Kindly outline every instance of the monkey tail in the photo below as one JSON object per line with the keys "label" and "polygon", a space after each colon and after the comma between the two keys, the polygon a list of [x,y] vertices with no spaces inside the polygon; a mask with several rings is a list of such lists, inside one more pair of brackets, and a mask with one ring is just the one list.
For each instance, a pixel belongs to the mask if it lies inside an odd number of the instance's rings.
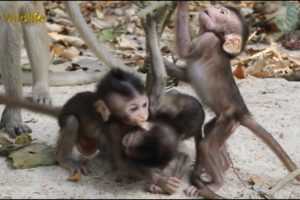
{"label": "monkey tail", "polygon": [[54,107],[43,105],[37,103],[33,103],[29,101],[20,99],[15,99],[8,96],[2,95],[0,95],[0,104],[4,104],[10,107],[17,108],[23,108],[27,110],[39,113],[45,114],[51,116],[57,119],[60,113],[61,109],[60,107]]}
{"label": "monkey tail", "polygon": [[[281,146],[267,130],[266,130],[252,118],[250,117],[252,116],[243,116],[241,120],[241,124],[249,129],[257,136],[261,139],[262,139],[264,143],[268,145],[271,149],[279,158],[284,164],[289,171],[291,172],[298,168],[296,166],[296,165],[291,159]],[[300,181],[300,176],[299,177],[298,175],[297,180]]]}

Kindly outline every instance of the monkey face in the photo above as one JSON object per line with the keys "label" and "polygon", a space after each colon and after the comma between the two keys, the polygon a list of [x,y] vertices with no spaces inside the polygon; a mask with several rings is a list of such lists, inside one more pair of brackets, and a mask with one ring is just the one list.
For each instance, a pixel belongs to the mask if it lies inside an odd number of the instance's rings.
{"label": "monkey face", "polygon": [[243,25],[236,13],[229,9],[225,7],[217,6],[219,7],[213,6],[215,7],[210,7],[205,9],[199,13],[199,22],[201,27],[203,27],[204,31],[213,32],[224,41],[223,46],[224,51],[231,55],[236,55],[240,53],[242,48],[242,29]]}
{"label": "monkey face", "polygon": [[125,110],[126,115],[127,115],[129,120],[129,124],[133,124],[134,125],[139,124],[144,122],[148,119],[149,115],[149,111],[148,98],[146,95],[142,95],[138,97],[137,97],[132,100],[127,102],[124,108]]}
{"label": "monkey face", "polygon": [[[121,95],[117,94],[111,94],[107,99],[107,104],[103,101],[101,100],[97,101],[96,105],[97,109],[101,114],[106,121],[112,116],[116,119],[126,124],[132,125],[134,126],[140,126],[143,130],[144,128],[145,127],[139,125],[144,123],[148,118],[149,114],[149,110],[148,99],[147,95],[143,94],[144,95],[136,94],[132,97],[125,97]],[[104,104],[105,109],[102,109],[103,106],[101,107],[102,104]],[[105,112],[103,111],[108,110]],[[104,113],[109,113],[107,114]]]}
{"label": "monkey face", "polygon": [[227,34],[234,32],[238,32],[241,26],[240,23],[239,19],[234,12],[225,7],[219,6],[213,6],[207,8],[202,11],[199,12],[199,21],[200,25],[204,28],[205,31],[211,31],[217,33],[222,33]]}

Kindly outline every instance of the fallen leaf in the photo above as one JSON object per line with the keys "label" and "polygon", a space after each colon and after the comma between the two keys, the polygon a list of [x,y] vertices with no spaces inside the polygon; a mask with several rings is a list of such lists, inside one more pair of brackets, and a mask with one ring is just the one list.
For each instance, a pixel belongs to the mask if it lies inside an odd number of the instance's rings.
{"label": "fallen leaf", "polygon": [[64,26],[53,23],[48,23],[47,21],[46,25],[48,32],[60,32],[64,30]]}
{"label": "fallen leaf", "polygon": [[300,59],[299,58],[291,57],[293,56],[288,56],[288,59],[293,62],[297,64],[298,65],[300,65]]}
{"label": "fallen leaf", "polygon": [[16,137],[15,142],[13,143],[20,145],[29,145],[31,143],[32,139],[30,135],[26,133],[25,133],[23,134],[22,134]]}
{"label": "fallen leaf", "polygon": [[256,77],[263,78],[268,78],[272,76],[268,71],[260,70],[262,71],[255,71],[257,72],[250,74]]}
{"label": "fallen leaf", "polygon": [[0,145],[7,145],[13,143],[10,141],[1,133],[0,136]]}
{"label": "fallen leaf", "polygon": [[63,46],[59,44],[54,44],[50,47],[50,51],[56,55],[59,56],[63,57],[71,61],[74,57],[78,56],[80,52],[76,47],[72,46],[66,49],[63,49]]}
{"label": "fallen leaf", "polygon": [[233,73],[236,78],[240,79],[244,79],[248,76],[247,75],[243,66],[238,66],[234,71]]}
{"label": "fallen leaf", "polygon": [[73,24],[70,20],[63,18],[54,17],[52,18],[55,23],[60,24],[64,26],[72,26]]}
{"label": "fallen leaf", "polygon": [[137,46],[133,40],[130,40],[123,35],[119,36],[121,37],[117,37],[118,45],[120,49],[125,50],[136,50],[136,46]]}
{"label": "fallen leaf", "polygon": [[74,174],[70,176],[69,176],[67,180],[70,181],[76,182],[80,180],[81,179],[81,175],[80,171],[76,171],[78,172],[74,172],[76,173]]}
{"label": "fallen leaf", "polygon": [[13,151],[9,156],[13,161],[13,165],[14,167],[23,169],[26,168],[31,168],[39,166],[50,165],[54,164],[56,161],[55,156],[55,152],[54,148],[48,145],[44,144],[35,143],[24,147],[18,150]]}
{"label": "fallen leaf", "polygon": [[253,190],[258,191],[258,192],[267,190],[272,187],[272,183],[269,182],[265,180],[260,177],[253,175],[255,176],[251,176],[250,178],[250,182],[252,182],[253,186],[252,185]]}
{"label": "fallen leaf", "polygon": [[70,36],[59,34],[56,32],[52,32],[48,33],[49,36],[56,41],[61,41],[71,45],[73,45],[77,47],[81,48],[84,44],[83,40],[77,37],[71,36]]}
{"label": "fallen leaf", "polygon": [[110,27],[101,31],[99,35],[98,33],[98,39],[102,42],[111,41],[115,38],[119,36],[125,32],[126,31],[125,26],[124,24],[120,24],[114,27]]}

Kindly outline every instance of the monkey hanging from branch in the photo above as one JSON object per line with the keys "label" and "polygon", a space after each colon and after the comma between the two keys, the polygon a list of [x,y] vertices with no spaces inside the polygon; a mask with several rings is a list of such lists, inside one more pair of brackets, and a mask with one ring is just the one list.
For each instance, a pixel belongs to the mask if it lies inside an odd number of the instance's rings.
{"label": "monkey hanging from branch", "polygon": [[[260,125],[253,119],[241,95],[233,77],[230,64],[230,60],[240,53],[245,47],[249,34],[249,29],[242,15],[235,9],[231,7],[215,6],[205,9],[199,12],[199,20],[200,34],[191,40],[188,25],[188,13],[187,2],[181,1],[177,3],[176,36],[176,46],[177,54],[186,61],[186,68],[180,67],[165,60],[165,64],[168,74],[182,80],[190,83],[203,103],[209,107],[216,115],[212,120],[205,125],[204,130],[205,137],[197,146],[200,152],[199,159],[206,171],[213,179],[209,182],[204,183],[215,190],[224,184],[224,171],[222,168],[222,161],[218,155],[228,137],[234,132],[239,125],[245,126],[253,132],[258,137],[263,140],[278,157],[289,171],[296,170],[295,164],[277,141]],[[201,190],[203,183],[200,177],[201,173],[201,169],[196,164],[191,177],[192,183],[198,188],[192,187],[185,192],[190,196],[197,196],[197,192]],[[300,180],[299,176],[296,180]]]}

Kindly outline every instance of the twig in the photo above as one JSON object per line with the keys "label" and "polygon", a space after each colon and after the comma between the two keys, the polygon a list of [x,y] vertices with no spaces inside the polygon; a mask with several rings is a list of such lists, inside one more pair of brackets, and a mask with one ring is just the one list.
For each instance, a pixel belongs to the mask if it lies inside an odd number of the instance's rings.
{"label": "twig", "polygon": [[172,5],[172,2],[166,1],[162,1],[160,2],[156,2],[149,6],[137,13],[137,16],[142,19],[143,19],[147,16],[146,15],[150,14],[155,10],[168,5]]}
{"label": "twig", "polygon": [[282,188],[284,186],[289,182],[295,178],[296,177],[300,175],[300,168],[297,169],[287,175],[282,179],[273,187],[270,190],[266,191],[260,191],[259,193],[265,197],[268,198],[272,198],[272,195]]}
{"label": "twig", "polygon": [[258,30],[255,31],[249,36],[248,41],[252,41],[250,40],[256,35],[257,31]]}
{"label": "twig", "polygon": [[234,166],[234,164],[230,156],[230,154],[228,154],[228,157],[232,167],[230,168],[232,168],[234,173],[235,173],[237,177],[244,186],[244,187],[248,187],[247,186],[241,178],[239,174],[236,170]]}

